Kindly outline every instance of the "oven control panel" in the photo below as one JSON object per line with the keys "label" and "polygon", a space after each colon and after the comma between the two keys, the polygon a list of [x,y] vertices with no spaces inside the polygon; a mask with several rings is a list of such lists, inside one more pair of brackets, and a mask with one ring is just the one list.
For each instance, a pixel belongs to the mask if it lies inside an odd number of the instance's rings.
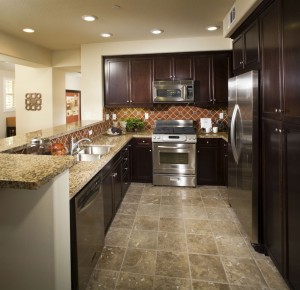
{"label": "oven control panel", "polygon": [[168,134],[153,134],[152,137],[152,142],[171,142],[190,143],[196,143],[197,141],[197,136],[193,134],[192,135],[182,134],[184,135]]}

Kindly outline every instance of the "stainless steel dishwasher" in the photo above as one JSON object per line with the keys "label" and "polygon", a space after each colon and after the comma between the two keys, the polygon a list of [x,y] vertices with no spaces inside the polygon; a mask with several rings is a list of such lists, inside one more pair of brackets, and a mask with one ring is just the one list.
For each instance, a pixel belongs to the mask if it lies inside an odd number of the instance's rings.
{"label": "stainless steel dishwasher", "polygon": [[101,188],[101,175],[98,173],[71,201],[70,211],[71,217],[71,257],[72,279],[72,290],[82,290],[86,289],[89,279],[104,246],[104,226],[103,203],[103,196]]}

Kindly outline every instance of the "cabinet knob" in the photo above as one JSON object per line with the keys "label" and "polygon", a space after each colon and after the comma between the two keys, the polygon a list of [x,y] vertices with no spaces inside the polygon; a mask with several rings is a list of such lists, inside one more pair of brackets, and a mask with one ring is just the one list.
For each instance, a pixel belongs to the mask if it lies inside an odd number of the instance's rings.
{"label": "cabinet knob", "polygon": [[275,113],[279,112],[278,111],[278,109],[275,109]]}
{"label": "cabinet knob", "polygon": [[127,100],[127,104],[128,103],[131,101]]}
{"label": "cabinet knob", "polygon": [[144,139],[143,141],[142,139],[142,143],[145,143]]}
{"label": "cabinet knob", "polygon": [[115,173],[111,176],[115,177],[119,174],[117,173]]}
{"label": "cabinet knob", "polygon": [[278,128],[275,128],[275,132],[278,132]]}
{"label": "cabinet knob", "polygon": [[281,109],[278,109],[279,114],[280,113],[283,113],[285,111]]}
{"label": "cabinet knob", "polygon": [[243,63],[243,61],[240,61],[240,65],[244,64]]}
{"label": "cabinet knob", "polygon": [[152,152],[151,148],[149,151],[150,152]]}
{"label": "cabinet knob", "polygon": [[207,144],[209,144],[209,141],[206,141]]}

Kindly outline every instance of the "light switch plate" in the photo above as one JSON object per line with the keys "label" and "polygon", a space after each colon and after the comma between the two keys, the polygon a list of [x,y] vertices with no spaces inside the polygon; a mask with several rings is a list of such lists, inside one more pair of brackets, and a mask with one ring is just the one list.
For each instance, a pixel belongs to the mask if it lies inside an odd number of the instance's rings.
{"label": "light switch plate", "polygon": [[93,133],[93,130],[89,130],[88,133],[90,137]]}
{"label": "light switch plate", "polygon": [[106,114],[106,120],[109,120],[109,114]]}
{"label": "light switch plate", "polygon": [[223,119],[224,117],[224,113],[220,113],[219,116],[220,119]]}
{"label": "light switch plate", "polygon": [[147,113],[145,113],[145,120],[148,120],[149,118],[149,114]]}
{"label": "light switch plate", "polygon": [[116,114],[112,114],[112,120],[116,120],[117,119]]}

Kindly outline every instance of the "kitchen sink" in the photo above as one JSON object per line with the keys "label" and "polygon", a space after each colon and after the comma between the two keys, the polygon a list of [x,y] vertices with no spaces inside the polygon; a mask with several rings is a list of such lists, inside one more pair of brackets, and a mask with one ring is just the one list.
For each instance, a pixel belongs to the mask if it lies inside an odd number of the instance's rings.
{"label": "kitchen sink", "polygon": [[108,153],[113,146],[109,145],[94,145],[90,146],[87,146],[81,149],[77,154],[77,161],[96,161],[100,159],[101,157],[102,156]]}
{"label": "kitchen sink", "polygon": [[113,146],[109,145],[93,145],[91,146],[87,146],[81,149],[78,154],[90,154],[95,155],[93,154],[103,155],[109,152],[110,150]]}

